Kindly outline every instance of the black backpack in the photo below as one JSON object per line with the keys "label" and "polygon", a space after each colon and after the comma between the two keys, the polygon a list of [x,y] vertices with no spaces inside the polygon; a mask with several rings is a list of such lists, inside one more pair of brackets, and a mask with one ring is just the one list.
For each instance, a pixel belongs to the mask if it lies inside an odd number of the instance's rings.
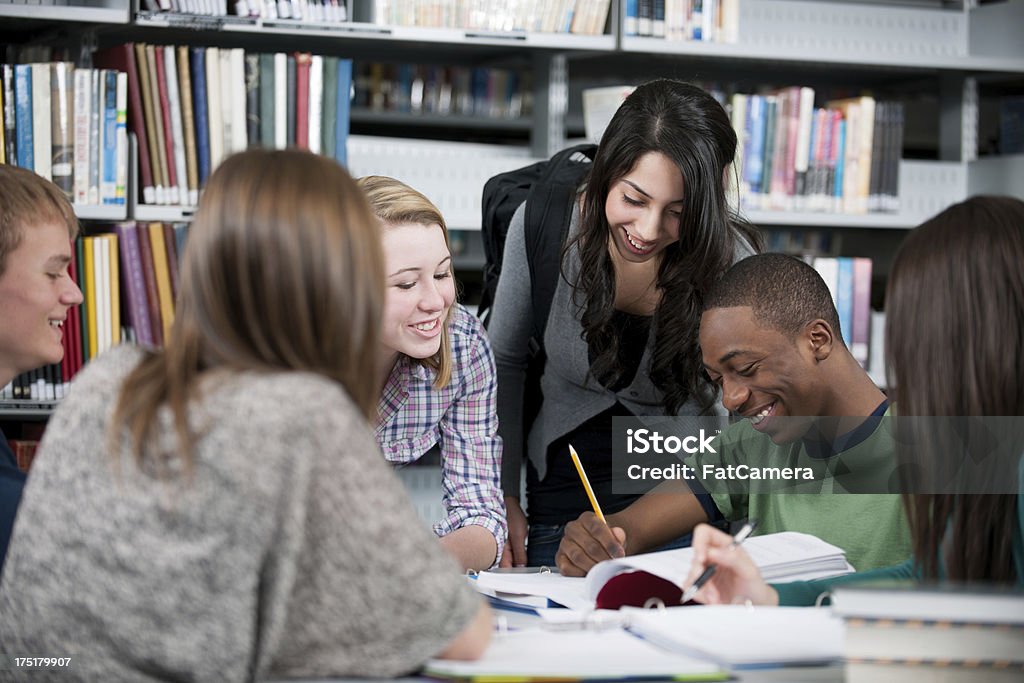
{"label": "black backpack", "polygon": [[530,276],[533,318],[524,391],[524,429],[528,430],[538,412],[541,401],[540,380],[544,366],[543,338],[551,304],[561,271],[560,257],[567,234],[578,189],[589,170],[597,148],[595,144],[583,144],[560,151],[549,160],[494,176],[485,183],[482,198],[482,235],[485,254],[485,267],[483,275],[483,292],[478,312],[486,327],[489,323],[494,297],[501,272],[504,247],[509,226],[514,213],[525,199],[525,243]]}
{"label": "black backpack", "polygon": [[568,231],[577,192],[589,169],[597,148],[596,144],[581,144],[558,152],[548,160],[493,176],[485,184],[482,197],[482,235],[485,260],[483,275],[483,290],[478,310],[479,317],[488,325],[500,274],[507,232],[513,215],[525,200],[525,239],[534,315],[531,339],[531,353],[535,354],[542,348],[543,336],[552,299],[560,274],[560,256]]}

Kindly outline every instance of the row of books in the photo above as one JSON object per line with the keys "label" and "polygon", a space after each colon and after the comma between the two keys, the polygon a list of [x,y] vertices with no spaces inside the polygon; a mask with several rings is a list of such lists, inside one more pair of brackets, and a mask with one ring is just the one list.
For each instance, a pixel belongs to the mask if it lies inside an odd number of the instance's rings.
{"label": "row of books", "polygon": [[804,257],[816,269],[830,290],[837,310],[843,341],[854,357],[866,370],[869,366],[871,353],[871,296],[872,260],[864,257]]}
{"label": "row of books", "polygon": [[250,17],[270,20],[287,19],[306,21],[335,23],[348,21],[348,8],[345,0],[144,0],[145,9],[150,12],[208,16],[225,16],[232,14],[242,17]]}
{"label": "row of books", "polygon": [[837,255],[841,248],[842,242],[842,236],[841,231],[826,229],[773,229],[765,232],[766,244],[767,251],[788,254],[796,256],[807,256],[816,257]]}
{"label": "row of books", "polygon": [[623,32],[624,36],[648,36],[674,41],[693,41],[737,43],[739,30],[740,0],[626,0]]}
{"label": "row of books", "polygon": [[477,67],[442,66],[411,64],[357,63],[355,67],[353,106],[375,110],[414,113],[453,114],[484,117],[513,119],[530,115],[532,108],[532,87],[529,75],[506,69]]}
{"label": "row of books", "polygon": [[453,28],[494,32],[522,31],[526,32],[567,33],[582,35],[600,35],[605,32],[611,5],[610,0],[520,0],[516,3],[505,0],[373,0],[373,23],[378,25]]}
{"label": "row of books", "polygon": [[106,229],[113,230],[82,236],[77,239],[69,272],[84,293],[82,306],[70,308],[63,329],[64,358],[61,363],[22,374],[0,393],[0,399],[49,401],[62,399],[72,378],[93,357],[126,340],[149,346],[161,346],[173,322],[178,285],[178,255],[182,252],[188,224],[153,223],[141,224],[127,221]]}
{"label": "row of books", "polygon": [[27,168],[56,184],[71,201],[81,204],[124,204],[126,200],[128,154],[125,122],[128,85],[126,74],[114,70],[75,68],[71,62],[0,65],[0,125],[0,162]]}
{"label": "row of books", "polygon": [[731,116],[739,141],[740,195],[743,208],[749,210],[782,210],[817,211],[856,214],[881,211],[894,212],[899,210],[898,168],[902,152],[903,124],[903,105],[897,102],[878,102],[871,96],[852,97],[828,101],[824,107],[815,107],[815,94],[813,88],[793,86],[762,94],[735,94],[730,98]]}
{"label": "row of books", "polygon": [[313,55],[308,52],[260,54],[234,48],[164,46],[132,42],[95,53],[94,64],[122,69],[128,76],[128,129],[138,137],[138,169],[143,203],[194,206],[208,175],[225,157],[255,144],[268,148],[302,147],[346,162],[352,68],[350,60]]}

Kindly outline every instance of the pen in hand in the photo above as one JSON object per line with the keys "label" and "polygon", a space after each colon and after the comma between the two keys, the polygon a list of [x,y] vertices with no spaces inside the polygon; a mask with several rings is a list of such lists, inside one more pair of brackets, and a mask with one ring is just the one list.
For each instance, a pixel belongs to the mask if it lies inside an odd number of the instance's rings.
{"label": "pen in hand", "polygon": [[[697,593],[712,577],[716,570],[716,564],[709,564],[694,582],[684,591],[680,600],[680,604],[684,604],[694,598]],[[748,520],[733,538],[728,548],[734,548],[740,545],[750,536],[757,526],[756,520]]]}

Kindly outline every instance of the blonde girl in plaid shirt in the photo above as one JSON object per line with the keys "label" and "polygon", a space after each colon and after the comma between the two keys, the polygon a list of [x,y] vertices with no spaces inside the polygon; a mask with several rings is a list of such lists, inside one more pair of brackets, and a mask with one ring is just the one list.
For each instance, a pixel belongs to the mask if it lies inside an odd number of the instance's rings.
{"label": "blonde girl in plaid shirt", "polygon": [[487,569],[500,558],[506,533],[505,512],[500,488],[501,442],[497,435],[495,363],[489,342],[478,319],[455,301],[456,297],[447,229],[441,211],[422,194],[394,178],[372,175],[358,180],[381,224],[387,277],[382,336],[383,352],[378,373],[380,392],[376,438],[388,461],[398,466],[420,459],[436,445],[440,450],[442,470],[442,497],[446,515],[433,526],[442,544],[465,568]]}

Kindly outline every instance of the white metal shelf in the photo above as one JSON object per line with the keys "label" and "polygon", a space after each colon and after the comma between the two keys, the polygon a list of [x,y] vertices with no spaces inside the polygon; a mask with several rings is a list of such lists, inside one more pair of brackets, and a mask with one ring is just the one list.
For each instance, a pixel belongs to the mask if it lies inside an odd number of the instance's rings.
{"label": "white metal shelf", "polygon": [[[698,41],[669,41],[659,38],[622,36],[621,51],[711,58],[802,62],[806,63],[939,70],[1003,72],[1024,72],[1024,50],[1019,41],[996,47],[994,53],[983,53],[994,48],[979,40],[969,41],[969,25],[973,16],[956,9],[921,8],[833,2],[808,2],[797,0],[759,0],[741,3],[739,41],[734,44]],[[990,23],[987,15],[978,15]]]}
{"label": "white metal shelf", "polygon": [[0,18],[16,18],[23,19],[106,24],[128,24],[130,20],[130,10],[128,2],[124,2],[122,6],[100,6],[96,5],[88,6],[33,4],[10,4],[3,1],[0,5]]}
{"label": "white metal shelf", "polygon": [[138,221],[181,222],[191,221],[197,208],[193,206],[169,205],[157,205],[137,204],[135,209],[133,218]]}
{"label": "white metal shelf", "polygon": [[82,204],[75,203],[73,207],[76,216],[81,220],[110,221],[124,221],[127,217],[127,207],[125,204],[117,205],[104,205]]}

